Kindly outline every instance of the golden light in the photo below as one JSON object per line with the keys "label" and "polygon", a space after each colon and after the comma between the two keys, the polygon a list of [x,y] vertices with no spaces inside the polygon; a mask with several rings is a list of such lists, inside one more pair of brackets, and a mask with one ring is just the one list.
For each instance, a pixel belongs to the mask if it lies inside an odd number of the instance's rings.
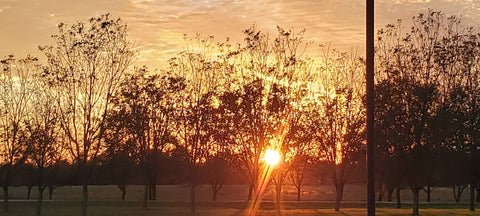
{"label": "golden light", "polygon": [[266,150],[264,158],[267,164],[268,164],[272,166],[276,165],[280,160],[280,154],[276,151],[272,149],[267,149],[269,150]]}

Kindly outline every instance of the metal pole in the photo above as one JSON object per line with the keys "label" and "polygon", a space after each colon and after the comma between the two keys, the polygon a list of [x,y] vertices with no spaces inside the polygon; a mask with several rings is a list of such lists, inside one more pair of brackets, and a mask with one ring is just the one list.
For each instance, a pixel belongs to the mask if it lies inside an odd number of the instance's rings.
{"label": "metal pole", "polygon": [[366,0],[366,73],[367,115],[367,154],[366,158],[367,172],[367,216],[375,216],[375,178],[374,153],[375,149],[374,136],[374,0]]}

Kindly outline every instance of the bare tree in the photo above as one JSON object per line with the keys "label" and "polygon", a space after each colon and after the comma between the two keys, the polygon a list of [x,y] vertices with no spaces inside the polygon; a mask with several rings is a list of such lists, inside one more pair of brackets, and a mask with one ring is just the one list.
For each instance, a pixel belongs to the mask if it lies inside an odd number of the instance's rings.
{"label": "bare tree", "polygon": [[41,211],[43,198],[43,193],[46,186],[45,177],[46,168],[55,164],[55,163],[62,154],[63,149],[60,142],[57,142],[57,138],[59,134],[60,126],[57,121],[58,120],[57,109],[54,96],[50,94],[48,84],[40,76],[39,71],[33,79],[33,84],[34,88],[31,102],[29,104],[31,112],[30,112],[26,121],[26,127],[24,139],[27,149],[26,153],[28,157],[33,163],[34,167],[35,179],[38,189],[38,202],[36,210],[36,215],[41,215]]}
{"label": "bare tree", "polygon": [[135,54],[132,44],[127,38],[127,26],[119,19],[111,19],[108,13],[100,16],[91,18],[86,22],[80,22],[70,25],[61,22],[58,26],[59,34],[51,36],[55,39],[55,46],[45,46],[40,48],[47,58],[48,64],[44,74],[51,86],[52,93],[55,97],[58,108],[60,125],[69,139],[68,151],[80,170],[81,181],[83,186],[81,215],[87,215],[88,190],[88,180],[93,167],[92,163],[104,149],[103,137],[105,129],[105,118],[110,107],[112,96],[117,89],[125,72],[133,62]]}
{"label": "bare tree", "polygon": [[382,112],[385,116],[396,120],[389,123],[384,121],[383,132],[397,135],[396,144],[385,138],[384,149],[408,159],[411,163],[398,162],[399,165],[409,165],[405,170],[405,181],[410,187],[414,196],[413,215],[419,215],[418,194],[422,187],[434,185],[433,177],[440,169],[435,170],[440,153],[455,153],[463,150],[470,163],[460,162],[456,164],[469,164],[469,183],[473,186],[470,190],[470,209],[474,211],[474,187],[478,178],[478,171],[475,164],[478,146],[477,136],[478,126],[478,90],[479,70],[477,65],[479,52],[478,45],[479,38],[473,27],[462,27],[460,18],[453,16],[448,17],[439,11],[427,10],[414,17],[409,31],[401,26],[402,21],[388,25],[378,32],[377,49],[378,81],[377,86],[384,91],[384,96],[393,95],[392,99],[385,97],[386,102]]}
{"label": "bare tree", "polygon": [[216,96],[223,78],[224,71],[222,67],[222,59],[221,55],[217,56],[216,53],[221,51],[223,45],[213,42],[213,37],[203,38],[199,36],[191,39],[186,39],[187,49],[176,57],[170,59],[170,68],[172,73],[185,79],[186,86],[175,102],[178,121],[177,121],[179,144],[188,151],[189,178],[190,188],[191,208],[190,210],[193,215],[196,210],[196,206],[195,202],[196,198],[195,193],[196,188],[199,183],[199,171],[200,165],[206,161],[207,153],[211,147],[214,140],[213,136],[215,132],[215,116]]}
{"label": "bare tree", "polygon": [[137,164],[139,164],[142,170],[145,186],[143,208],[147,208],[147,200],[150,194],[150,199],[155,199],[156,193],[157,176],[159,171],[160,156],[165,153],[167,145],[176,142],[173,135],[173,126],[175,122],[174,114],[174,104],[170,102],[185,88],[184,80],[167,74],[157,74],[153,75],[149,74],[147,67],[139,68],[132,74],[128,74],[121,86],[119,92],[112,101],[114,107],[109,114],[108,121],[109,126],[107,140],[110,154],[114,154],[124,152],[132,155]]}
{"label": "bare tree", "polygon": [[0,128],[0,136],[2,143],[0,146],[0,156],[1,171],[0,182],[4,191],[4,211],[8,213],[8,189],[15,175],[14,168],[24,162],[26,158],[25,151],[26,147],[20,140],[25,129],[25,122],[29,109],[28,104],[31,98],[32,89],[30,76],[32,72],[38,65],[38,59],[30,56],[24,59],[19,60],[15,60],[13,56],[8,56],[7,58],[0,61],[2,68],[0,76]]}
{"label": "bare tree", "polygon": [[209,156],[205,164],[204,170],[204,174],[212,189],[212,201],[216,201],[218,193],[227,182],[227,179],[230,171],[228,161],[228,157],[232,156],[221,152],[215,152],[215,156]]}
{"label": "bare tree", "polygon": [[303,100],[307,85],[302,80],[309,71],[310,60],[304,57],[304,53],[307,46],[302,40],[303,31],[296,32],[278,27],[278,36],[271,41],[268,35],[258,30],[253,26],[245,31],[245,45],[238,48],[235,52],[231,66],[234,70],[230,76],[232,85],[220,96],[220,110],[224,123],[218,131],[223,134],[222,139],[226,140],[233,155],[236,155],[235,168],[243,173],[250,186],[249,195],[249,200],[253,198],[250,210],[254,212],[255,207],[262,195],[264,190],[270,181],[273,169],[266,170],[263,158],[265,151],[270,148],[278,151],[281,155],[281,165],[275,166],[274,179],[278,193],[277,200],[279,205],[282,185],[286,178],[289,167],[287,162],[295,154],[292,146],[294,142],[284,142],[286,136],[292,123],[289,117],[290,113],[296,112]]}
{"label": "bare tree", "polygon": [[331,177],[335,186],[336,195],[335,204],[335,210],[339,211],[341,202],[343,195],[343,190],[350,169],[362,159],[361,154],[363,139],[365,109],[362,99],[364,92],[360,76],[363,76],[364,69],[363,64],[359,57],[354,53],[342,53],[335,50],[328,46],[323,47],[323,55],[318,70],[318,78],[317,82],[321,89],[313,96],[317,102],[313,107],[310,120],[312,127],[315,131],[314,135],[318,148],[319,157],[326,161],[330,165]]}

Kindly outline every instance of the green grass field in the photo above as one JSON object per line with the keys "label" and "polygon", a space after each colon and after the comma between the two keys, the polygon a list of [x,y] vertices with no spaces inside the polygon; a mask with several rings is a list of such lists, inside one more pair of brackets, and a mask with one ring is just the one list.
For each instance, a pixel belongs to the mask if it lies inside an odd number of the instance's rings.
{"label": "green grass field", "polygon": [[[89,215],[92,216],[152,216],[156,215],[175,216],[189,216],[189,203],[185,202],[170,202],[156,201],[150,202],[147,209],[141,208],[141,202],[127,201],[123,202],[117,201],[93,201],[89,203]],[[334,204],[328,203],[302,202],[296,203],[283,203],[282,215],[289,216],[297,215],[306,216],[324,215],[347,216],[361,216],[366,215],[366,211],[361,204],[347,204],[339,213],[332,210]],[[197,206],[197,215],[202,216],[243,216],[247,203],[216,202],[200,202]],[[80,202],[66,201],[46,201],[43,210],[43,215],[54,216],[59,216],[78,215],[80,211],[79,206]],[[2,213],[1,215],[10,216],[25,216],[34,215],[35,207],[35,202],[21,202],[17,201],[10,203],[10,212],[7,214]],[[420,214],[426,216],[441,216],[480,215],[480,212],[470,212],[466,209],[429,209],[420,209]],[[376,208],[377,215],[385,215],[404,216],[411,215],[411,209]],[[276,215],[274,207],[272,203],[264,203],[259,212],[259,216],[265,216]]]}
{"label": "green grass field", "polygon": [[[158,215],[173,216],[189,216],[189,190],[187,186],[177,185],[179,186],[158,186],[157,200],[149,201],[147,210],[141,207],[141,200],[143,192],[143,186],[129,186],[125,202],[120,200],[120,191],[114,186],[89,186],[89,216],[125,216],[129,215],[148,216]],[[317,215],[354,216],[366,215],[364,196],[364,187],[360,186],[348,185],[345,191],[345,198],[340,212],[333,211],[333,189],[326,186],[321,187],[315,186],[305,187],[302,193],[303,202],[293,201],[295,197],[294,187],[289,186],[285,187],[283,196],[286,201],[282,203],[282,215],[288,216],[292,215],[311,216]],[[211,201],[211,193],[209,185],[197,188],[197,211],[199,216],[243,216],[248,204],[246,200],[247,196],[247,187],[243,185],[230,185],[221,190],[216,201]],[[453,198],[449,189],[439,188],[432,193],[432,203],[421,202],[420,215],[442,216],[453,215],[480,215],[480,211],[472,212],[468,211],[466,194],[462,197],[464,202],[458,203],[453,202]],[[80,211],[80,204],[81,188],[77,186],[65,186],[55,190],[53,200],[45,200],[42,214],[48,216],[59,216],[78,215]],[[25,200],[26,194],[26,187],[11,187],[10,213],[6,214],[0,211],[0,215],[13,216],[27,216],[34,215],[37,195],[34,187],[30,200]],[[394,203],[383,202],[377,203],[377,215],[392,215],[396,216],[411,215],[411,197],[408,191],[404,191],[402,195],[404,204],[402,209],[394,209]],[[264,201],[261,206],[259,215],[263,216],[276,215],[275,209],[272,200],[273,191],[269,188],[266,192]],[[3,209],[3,203],[0,203],[0,210]]]}
{"label": "green grass field", "polygon": [[[157,200],[162,201],[176,201],[185,202],[189,201],[189,192],[190,188],[186,185],[157,185]],[[335,197],[335,192],[333,186],[304,186],[302,189],[302,201],[333,201]],[[115,186],[89,186],[89,199],[95,201],[113,201],[121,199],[121,191]],[[218,201],[246,201],[248,194],[248,186],[244,185],[225,185],[220,191],[218,195]],[[64,186],[56,189],[53,195],[53,200],[70,201],[75,201],[80,200],[81,194],[81,187],[77,186]],[[343,201],[366,201],[366,187],[363,185],[346,185],[344,191]],[[431,198],[431,202],[451,203],[455,202],[453,197],[451,188],[437,188],[432,191]],[[129,185],[127,188],[126,201],[138,201],[142,200],[144,187],[141,185]],[[209,185],[197,186],[197,200],[202,201],[210,201],[212,197],[212,192]],[[291,185],[284,185],[282,192],[283,200],[288,201],[296,201],[296,189]],[[10,199],[25,199],[27,195],[27,191],[26,187],[10,187]],[[412,193],[408,190],[402,190],[401,196],[402,200],[408,202],[412,200]],[[274,191],[273,187],[269,187],[265,193],[264,200],[273,200]],[[466,189],[461,198],[462,203],[468,201],[468,192]],[[34,187],[31,194],[32,199],[36,199],[38,190]],[[420,196],[420,201],[426,201],[426,194],[421,191]],[[3,199],[3,193],[0,191],[0,199]],[[43,197],[48,197],[46,189]]]}

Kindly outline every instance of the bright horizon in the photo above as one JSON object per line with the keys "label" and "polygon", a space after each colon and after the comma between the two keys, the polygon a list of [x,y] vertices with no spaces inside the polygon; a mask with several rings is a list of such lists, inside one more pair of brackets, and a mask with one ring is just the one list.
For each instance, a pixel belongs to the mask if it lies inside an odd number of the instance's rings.
{"label": "bright horizon", "polygon": [[[54,44],[50,36],[57,33],[57,24],[61,22],[73,23],[77,21],[85,21],[90,17],[109,12],[115,18],[119,17],[128,24],[130,40],[139,44],[140,55],[136,65],[146,65],[152,68],[157,68],[165,64],[167,60],[185,47],[183,39],[184,34],[192,36],[196,33],[215,36],[215,40],[222,41],[228,36],[234,43],[243,41],[242,31],[255,24],[262,30],[274,36],[276,25],[298,31],[306,28],[305,41],[313,41],[317,43],[330,43],[340,50],[364,50],[365,38],[365,0],[323,0],[319,1],[299,0],[284,1],[286,0],[179,0],[88,0],[84,1],[62,0],[26,0],[22,1],[0,0],[0,24],[2,28],[0,52],[1,58],[13,53],[18,58],[23,58],[27,53],[42,58],[42,54],[36,48],[40,45]],[[480,0],[457,1],[453,0],[376,0],[376,27],[378,29],[399,19],[409,22],[412,17],[429,8],[442,11],[447,15],[461,15],[465,25],[479,27],[480,23]]]}

